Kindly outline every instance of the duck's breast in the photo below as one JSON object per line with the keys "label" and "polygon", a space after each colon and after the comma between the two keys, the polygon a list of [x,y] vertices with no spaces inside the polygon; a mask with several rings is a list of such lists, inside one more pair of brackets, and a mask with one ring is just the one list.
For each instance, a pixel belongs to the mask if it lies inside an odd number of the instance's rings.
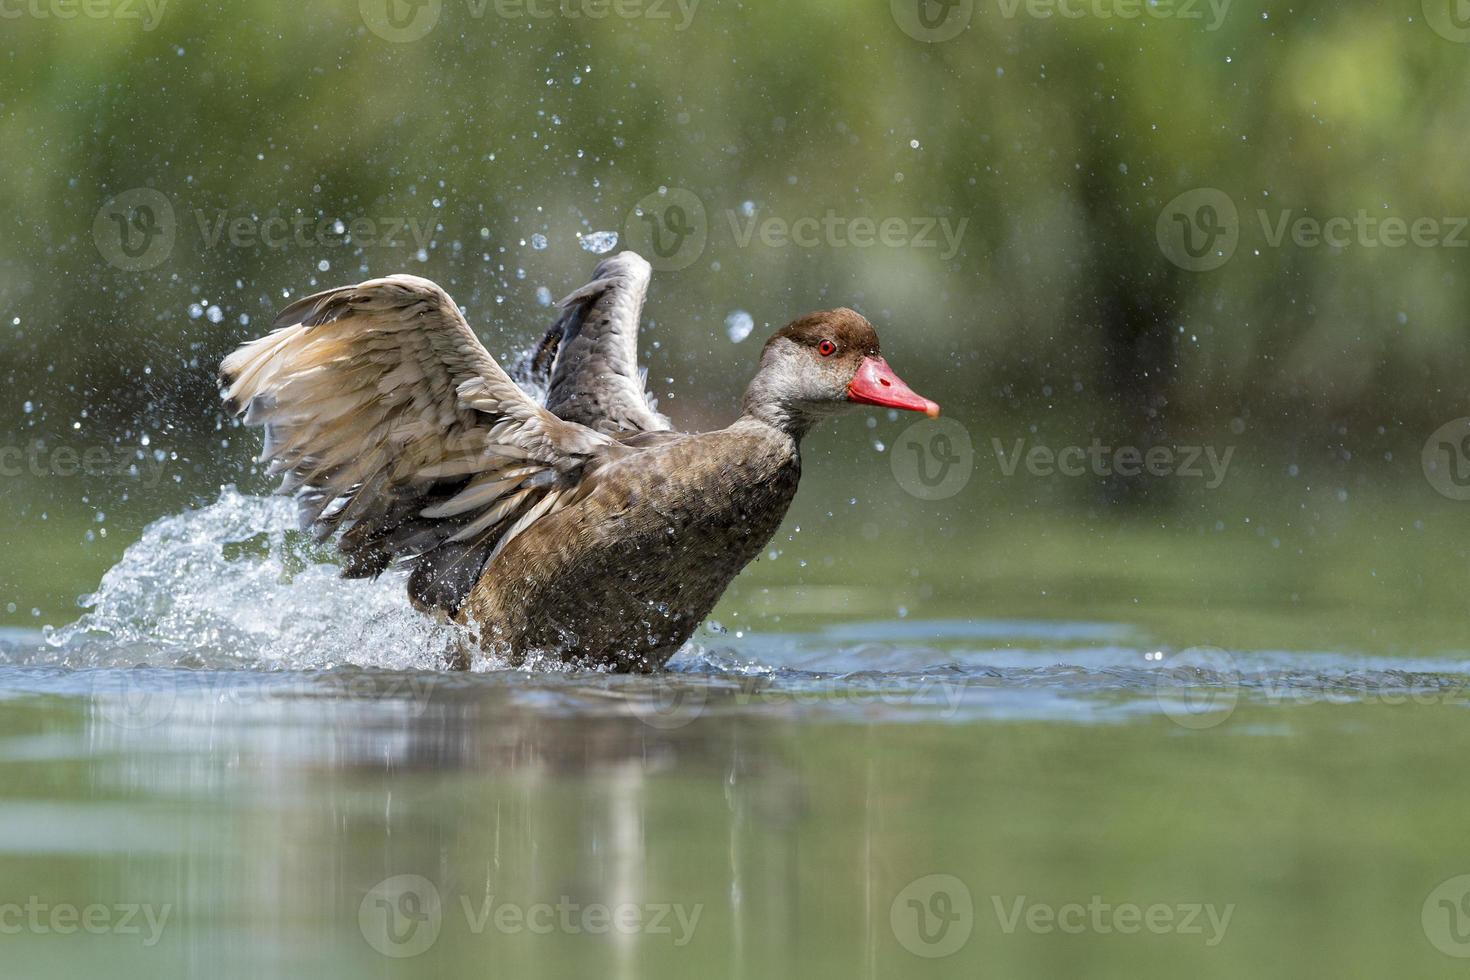
{"label": "duck's breast", "polygon": [[612,462],[590,476],[588,492],[579,503],[535,525],[514,541],[487,569],[471,597],[470,615],[491,628],[516,656],[530,650],[557,651],[619,666],[658,666],[684,642],[712,608],[736,574],[758,554],[779,527],[797,488],[801,466],[793,444],[761,434],[723,432],[671,437]]}

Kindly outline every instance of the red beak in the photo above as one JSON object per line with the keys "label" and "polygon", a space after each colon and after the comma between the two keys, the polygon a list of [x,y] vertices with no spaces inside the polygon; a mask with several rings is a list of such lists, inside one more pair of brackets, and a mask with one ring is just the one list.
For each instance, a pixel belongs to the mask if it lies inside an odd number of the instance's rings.
{"label": "red beak", "polygon": [[940,405],[916,394],[899,378],[882,357],[865,357],[854,378],[847,387],[847,400],[857,403],[921,412],[931,418],[939,417]]}

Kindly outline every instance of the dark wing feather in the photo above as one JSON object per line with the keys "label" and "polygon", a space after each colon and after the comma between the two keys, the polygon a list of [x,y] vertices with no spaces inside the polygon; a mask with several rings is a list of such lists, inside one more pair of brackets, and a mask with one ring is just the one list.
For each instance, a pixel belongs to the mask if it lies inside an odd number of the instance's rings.
{"label": "dark wing feather", "polygon": [[560,301],[564,311],[529,358],[528,369],[533,385],[547,389],[546,408],[559,417],[611,435],[670,430],[669,420],[659,413],[646,388],[646,373],[638,365],[638,336],[641,314],[651,276],[649,264],[635,252],[625,251],[598,264],[590,282]]}
{"label": "dark wing feather", "polygon": [[277,319],[275,331],[234,351],[220,366],[228,409],[266,428],[262,457],[283,480],[281,491],[297,495],[303,524],[324,538],[338,531],[348,577],[375,576],[396,560],[413,565],[410,590],[421,605],[455,611],[494,553],[536,520],[576,499],[585,470],[613,445],[611,439],[542,410],[517,387],[482,346],[448,295],[428,279],[399,275],[323,292],[292,303]]}

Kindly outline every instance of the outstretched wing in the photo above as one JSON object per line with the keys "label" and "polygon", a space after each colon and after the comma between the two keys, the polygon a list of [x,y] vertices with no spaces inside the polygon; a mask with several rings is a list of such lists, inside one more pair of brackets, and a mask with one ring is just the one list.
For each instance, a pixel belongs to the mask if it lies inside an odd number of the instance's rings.
{"label": "outstretched wing", "polygon": [[321,540],[340,530],[339,548],[347,557],[344,576],[370,578],[398,559],[414,566],[409,592],[422,605],[455,612],[489,560],[529,524],[573,501],[584,470],[614,443],[604,435],[553,416],[524,394],[482,346],[449,296],[434,283],[416,276],[397,275],[318,293],[293,303],[276,319],[274,332],[237,349],[221,364],[221,382],[229,411],[266,428],[262,461],[269,461],[271,475],[285,475],[280,491],[298,496],[303,527],[313,527]]}
{"label": "outstretched wing", "polygon": [[598,264],[591,281],[562,300],[563,312],[531,356],[532,383],[547,389],[546,408],[559,417],[612,435],[670,430],[669,420],[658,412],[646,389],[646,372],[638,366],[638,335],[641,313],[651,275],[650,265],[635,252],[625,251]]}

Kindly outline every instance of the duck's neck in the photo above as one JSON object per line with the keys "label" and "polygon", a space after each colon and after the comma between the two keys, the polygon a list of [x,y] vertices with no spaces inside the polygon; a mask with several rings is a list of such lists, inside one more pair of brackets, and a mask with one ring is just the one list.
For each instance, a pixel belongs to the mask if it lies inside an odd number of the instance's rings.
{"label": "duck's neck", "polygon": [[741,419],[763,424],[788,436],[798,444],[810,429],[822,419],[817,414],[803,410],[799,405],[777,398],[763,372],[753,380],[743,398]]}

